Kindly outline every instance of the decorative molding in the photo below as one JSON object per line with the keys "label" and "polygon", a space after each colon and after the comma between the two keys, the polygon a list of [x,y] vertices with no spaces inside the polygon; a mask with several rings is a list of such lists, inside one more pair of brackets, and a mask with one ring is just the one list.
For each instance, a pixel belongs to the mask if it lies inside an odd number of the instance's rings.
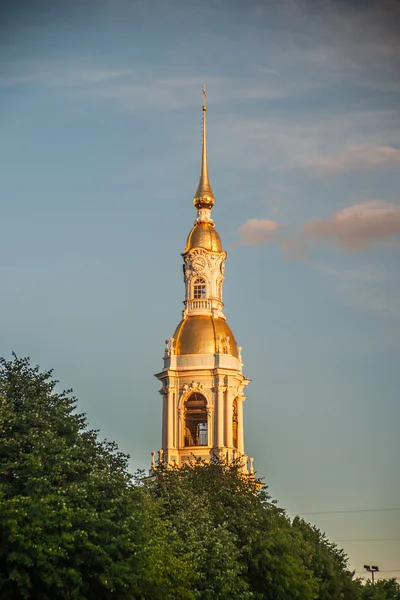
{"label": "decorative molding", "polygon": [[162,396],[166,396],[168,392],[168,384],[167,379],[163,379],[162,382],[162,386],[159,392]]}
{"label": "decorative molding", "polygon": [[228,386],[224,385],[217,385],[214,389],[217,394],[219,392],[217,391],[221,391],[225,394],[228,389]]}
{"label": "decorative molding", "polygon": [[191,381],[193,382],[187,383],[186,382],[183,386],[183,393],[185,394],[189,392],[199,392],[204,393],[205,387],[203,383],[197,382]]}
{"label": "decorative molding", "polygon": [[166,378],[161,380],[162,382],[162,388],[158,391],[162,395],[166,395],[170,392],[173,392],[172,393],[176,391],[177,387],[176,381]]}
{"label": "decorative molding", "polygon": [[165,347],[164,354],[164,358],[167,358],[174,355],[175,354],[174,343],[175,341],[173,337],[169,338],[170,339],[165,340]]}
{"label": "decorative molding", "polygon": [[214,274],[215,274],[217,267],[217,259],[219,258],[212,254],[209,254],[208,257],[208,265],[211,273]]}
{"label": "decorative molding", "polygon": [[204,257],[208,254],[206,250],[199,248],[198,248],[191,251],[190,252],[185,258],[186,261],[186,259],[190,260],[194,257],[198,256],[202,256]]}
{"label": "decorative molding", "polygon": [[206,405],[212,403],[212,396],[210,393],[211,387],[200,382],[191,381],[190,383],[186,383],[182,386],[180,395],[178,391],[179,398],[178,403],[179,409],[184,410],[185,408],[185,403],[192,393],[196,392],[201,393],[204,397],[206,401]]}
{"label": "decorative molding", "polygon": [[222,336],[218,335],[216,339],[216,353],[219,354],[230,354],[231,352],[231,346],[230,337],[228,336]]}

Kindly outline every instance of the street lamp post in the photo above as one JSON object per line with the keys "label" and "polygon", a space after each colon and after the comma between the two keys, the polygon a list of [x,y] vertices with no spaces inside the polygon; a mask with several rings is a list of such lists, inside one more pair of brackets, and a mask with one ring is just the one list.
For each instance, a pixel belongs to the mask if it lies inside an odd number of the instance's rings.
{"label": "street lamp post", "polygon": [[373,585],[374,583],[374,574],[375,572],[379,572],[379,567],[377,566],[371,565],[373,566],[368,565],[364,565],[364,569],[365,569],[369,572],[371,572],[372,582]]}

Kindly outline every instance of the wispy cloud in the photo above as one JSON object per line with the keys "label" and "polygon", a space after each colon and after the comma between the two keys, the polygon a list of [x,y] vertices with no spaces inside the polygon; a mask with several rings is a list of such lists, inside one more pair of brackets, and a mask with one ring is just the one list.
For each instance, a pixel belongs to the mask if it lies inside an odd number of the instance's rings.
{"label": "wispy cloud", "polygon": [[132,74],[132,69],[119,69],[121,68],[110,69],[99,67],[80,67],[68,66],[57,64],[45,64],[40,66],[32,66],[29,72],[18,75],[0,78],[0,86],[12,87],[22,85],[45,85],[57,87],[70,87],[92,85],[108,82],[122,78]]}
{"label": "wispy cloud", "polygon": [[339,267],[333,268],[326,265],[318,264],[313,264],[314,267],[328,283],[336,293],[338,292],[347,302],[355,307],[388,315],[389,316],[400,317],[400,297],[398,285],[388,269],[383,266],[351,268]]}
{"label": "wispy cloud", "polygon": [[327,241],[340,249],[352,252],[365,250],[375,243],[384,243],[392,249],[400,249],[400,244],[396,242],[397,236],[400,236],[400,205],[380,200],[368,200],[339,210],[326,219],[310,219],[297,231],[287,235],[288,228],[284,228],[277,221],[253,218],[247,221],[238,228],[240,242],[244,245],[258,245],[276,241],[280,243],[284,256],[291,260],[303,260],[307,257],[309,244],[313,240]]}
{"label": "wispy cloud", "polygon": [[213,102],[218,96],[219,88],[221,84],[221,79],[207,78],[203,75],[191,76],[180,76],[174,75],[161,77],[156,74],[144,72],[135,74],[123,81],[111,82],[91,88],[88,92],[92,99],[109,101],[122,110],[131,112],[155,110],[162,108],[162,110],[174,110],[194,105],[196,97],[198,102],[205,79],[213,88]]}
{"label": "wispy cloud", "polygon": [[250,219],[240,226],[238,230],[240,241],[243,245],[257,245],[269,242],[274,240],[279,229],[279,224],[275,221],[263,219]]}
{"label": "wispy cloud", "polygon": [[81,87],[99,84],[109,82],[123,78],[132,74],[132,70],[117,68],[85,67],[74,67],[57,64],[46,64],[39,66],[32,66],[31,70],[27,73],[0,78],[0,86],[11,87],[23,85],[38,85],[60,87]]}
{"label": "wispy cloud", "polygon": [[[306,0],[294,0],[290,5],[292,17],[310,43],[299,54],[299,60],[307,62],[311,69],[320,71],[323,80],[342,77],[366,85],[372,84],[375,88],[386,89],[391,88],[398,73],[398,55],[400,47],[398,32],[400,21],[400,6],[397,0],[380,0],[380,2],[334,2],[330,0],[320,0],[317,5]],[[297,42],[296,36],[292,36],[293,40],[292,44]],[[292,45],[289,50],[294,50]],[[296,54],[293,59],[298,59]]]}
{"label": "wispy cloud", "polygon": [[8,87],[12,87],[16,86],[29,84],[34,82],[37,80],[33,74],[26,74],[22,75],[3,77],[0,78],[0,86]]}
{"label": "wispy cloud", "polygon": [[400,149],[388,146],[362,145],[348,148],[340,154],[330,156],[324,155],[310,157],[303,162],[303,166],[308,167],[322,173],[341,173],[359,169],[366,169],[382,167],[400,166]]}
{"label": "wispy cloud", "polygon": [[[224,112],[210,130],[214,140],[212,145],[222,160],[230,163],[235,162],[252,170],[261,168],[276,171],[299,171],[299,178],[304,174],[321,174],[337,172],[351,167],[345,163],[349,161],[353,169],[357,163],[365,170],[372,165],[378,169],[393,165],[400,165],[399,154],[400,136],[397,111],[393,110],[367,110],[356,109],[330,115],[318,113],[300,113],[287,111],[283,114],[266,113],[265,117],[251,116],[250,110],[245,116]],[[340,149],[344,147],[355,149],[344,153]]]}
{"label": "wispy cloud", "polygon": [[372,243],[386,241],[400,234],[400,206],[380,200],[370,200],[341,209],[327,219],[314,219],[307,222],[304,228],[304,234],[310,238],[326,239],[345,250],[358,251],[368,248]]}
{"label": "wispy cloud", "polygon": [[[60,92],[79,97],[82,105],[90,108],[96,105],[126,113],[146,113],[160,111],[177,110],[198,105],[201,88],[205,79],[209,87],[210,117],[218,113],[219,117],[210,130],[214,151],[223,161],[231,164],[236,161],[246,168],[288,171],[300,168],[307,172],[320,174],[345,172],[354,169],[381,168],[400,164],[398,113],[394,110],[360,109],[331,114],[297,113],[295,105],[289,110],[260,114],[258,109],[242,112],[241,103],[253,104],[259,101],[273,101],[278,98],[287,99],[302,95],[309,82],[300,83],[271,70],[259,68],[251,78],[231,76],[207,77],[205,73],[184,75],[178,72],[171,72],[167,75],[136,64],[130,69],[119,66],[108,68],[100,66],[61,64],[55,62],[36,66],[11,76],[0,78],[0,86],[33,86],[60,88]],[[338,153],[337,148],[348,146],[347,150]],[[227,107],[227,98],[234,98],[233,102]],[[225,105],[215,109],[216,105]]]}
{"label": "wispy cloud", "polygon": [[75,77],[75,78],[78,83],[81,82],[87,84],[95,84],[113,80],[128,76],[132,74],[132,69],[122,69],[114,68],[116,69],[96,68],[85,68],[87,69],[82,69],[71,72],[71,76]]}
{"label": "wispy cloud", "polygon": [[[144,111],[154,111],[157,107],[166,110],[176,109],[192,105],[201,94],[201,89],[205,80],[213,89],[212,102],[217,103],[226,99],[226,90],[232,90],[237,84],[237,79],[228,77],[207,77],[203,75],[184,75],[172,73],[168,76],[139,65],[129,69],[121,67],[109,68],[99,66],[66,64],[62,62],[50,62],[40,64],[32,64],[28,70],[25,65],[18,74],[0,77],[0,87],[10,87],[34,85],[42,87],[69,88],[74,90],[91,103],[95,101],[110,101],[116,107],[126,112]],[[243,89],[243,93],[260,97],[266,96],[266,90],[256,88]],[[267,92],[273,97],[278,94],[271,89]]]}

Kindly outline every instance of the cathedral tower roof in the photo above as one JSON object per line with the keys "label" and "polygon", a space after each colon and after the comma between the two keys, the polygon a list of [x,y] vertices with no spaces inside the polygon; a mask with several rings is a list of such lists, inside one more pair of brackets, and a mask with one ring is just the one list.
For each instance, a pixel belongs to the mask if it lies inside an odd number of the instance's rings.
{"label": "cathedral tower roof", "polygon": [[193,227],[188,236],[184,250],[184,254],[195,248],[201,248],[210,252],[221,253],[223,250],[220,237],[214,226],[214,223],[211,216],[211,210],[215,201],[211,187],[208,174],[207,151],[206,128],[206,90],[204,85],[203,89],[204,103],[202,107],[203,120],[202,131],[202,151],[199,184],[193,202],[197,210],[198,215]]}
{"label": "cathedral tower roof", "polygon": [[193,248],[199,247],[206,250],[219,253],[223,251],[220,237],[213,224],[210,220],[205,222],[197,222],[189,233],[184,251],[184,254]]}
{"label": "cathedral tower roof", "polygon": [[207,109],[206,102],[206,89],[204,84],[203,89],[204,103],[202,108],[203,114],[202,137],[202,146],[201,165],[199,182],[196,193],[193,200],[196,209],[210,209],[213,207],[215,200],[211,187],[208,174],[207,151],[206,128],[206,113]]}
{"label": "cathedral tower roof", "polygon": [[232,332],[225,320],[203,315],[195,315],[193,316],[188,316],[181,321],[174,332],[175,350],[175,355],[194,354],[214,354],[222,349],[218,348],[227,337],[229,338],[229,353],[238,359],[238,349],[236,341]]}
{"label": "cathedral tower roof", "polygon": [[[239,459],[242,473],[253,476],[253,459],[246,456],[244,448],[243,405],[245,398],[243,391],[249,382],[244,376],[241,349],[224,315],[223,286],[227,254],[223,249],[220,237],[215,229],[211,211],[215,201],[208,175],[206,133],[206,90],[203,86],[204,101],[202,108],[202,152],[199,184],[193,200],[197,213],[197,218],[188,236],[183,254],[183,277],[185,288],[184,307],[181,320],[171,337],[165,341],[163,370],[155,376],[163,383],[160,392],[163,396],[162,411],[162,443],[157,460],[160,464],[182,466],[195,458],[208,461],[215,455],[229,462]],[[156,461],[154,452],[152,458],[152,469],[155,468]]]}

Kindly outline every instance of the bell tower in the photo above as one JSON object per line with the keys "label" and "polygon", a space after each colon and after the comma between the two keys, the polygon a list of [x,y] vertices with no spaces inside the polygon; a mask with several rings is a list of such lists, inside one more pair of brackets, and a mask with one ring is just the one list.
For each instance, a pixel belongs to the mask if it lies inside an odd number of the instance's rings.
{"label": "bell tower", "polygon": [[164,363],[163,370],[155,376],[161,381],[162,411],[162,439],[160,451],[152,453],[152,467],[156,460],[172,465],[180,466],[196,457],[206,460],[215,454],[229,461],[237,458],[241,458],[243,474],[253,474],[253,459],[245,455],[243,417],[244,389],[249,382],[242,373],[243,365],[241,351],[224,315],[223,290],[226,255],[212,219],[211,211],[215,201],[208,175],[206,117],[206,90],[203,86],[204,103],[202,109],[202,148],[200,178],[193,202],[197,212],[197,217],[187,239],[183,254],[183,276],[185,288],[184,308],[182,318],[172,337],[165,342]]}

